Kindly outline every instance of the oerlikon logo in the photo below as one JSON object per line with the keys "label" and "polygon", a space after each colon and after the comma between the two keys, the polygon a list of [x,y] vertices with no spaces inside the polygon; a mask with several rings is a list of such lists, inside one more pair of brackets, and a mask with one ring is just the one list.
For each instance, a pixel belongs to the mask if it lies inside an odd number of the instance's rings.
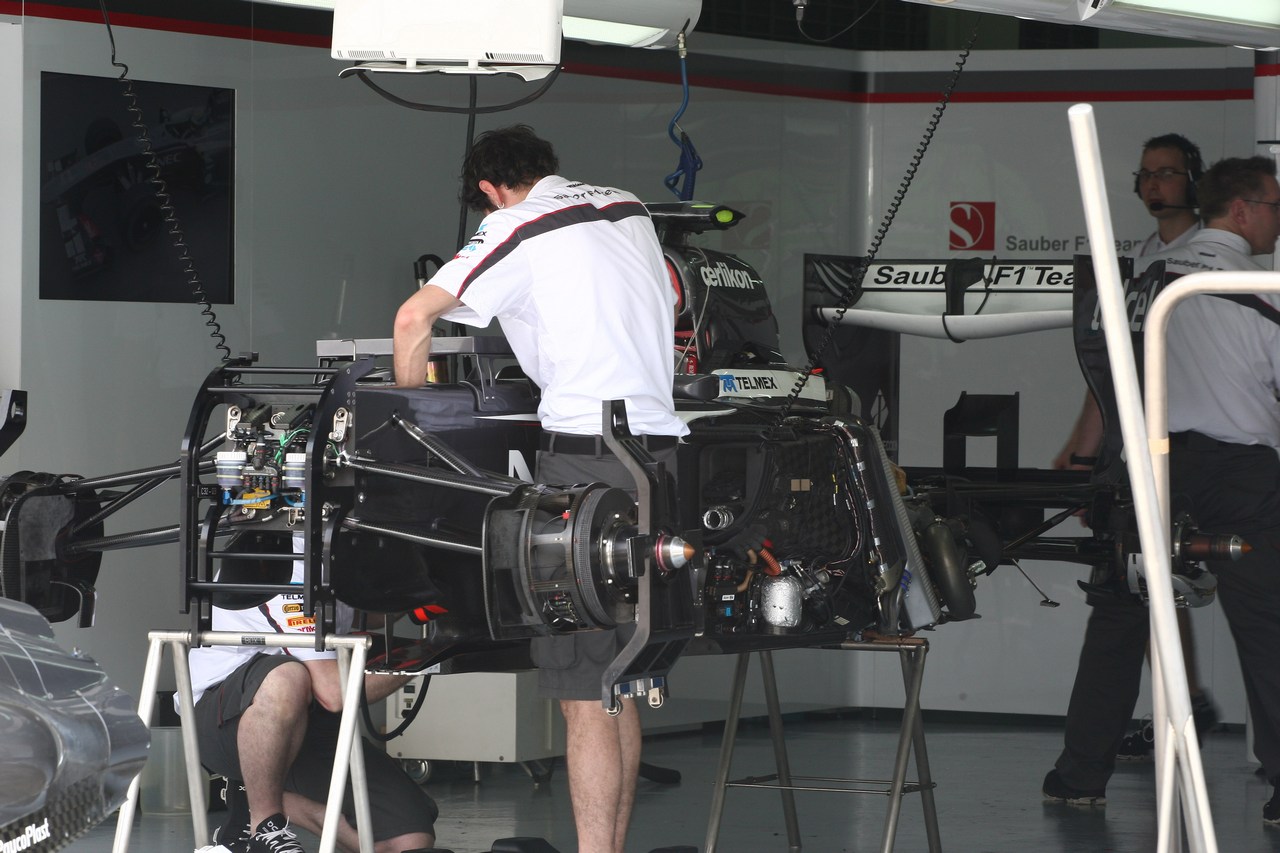
{"label": "oerlikon logo", "polygon": [[995,251],[995,202],[951,202],[950,211],[949,249],[955,251]]}

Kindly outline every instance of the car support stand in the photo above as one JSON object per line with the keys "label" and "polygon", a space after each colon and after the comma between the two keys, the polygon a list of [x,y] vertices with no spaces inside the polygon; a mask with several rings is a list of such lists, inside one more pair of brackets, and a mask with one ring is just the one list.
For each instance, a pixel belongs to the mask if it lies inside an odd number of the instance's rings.
{"label": "car support stand", "polygon": [[[200,763],[194,723],[194,703],[187,651],[194,645],[314,648],[316,639],[310,635],[248,634],[227,632],[151,631],[149,635],[150,645],[141,689],[138,714],[144,725],[150,726],[154,697],[165,645],[171,650],[181,712],[183,744],[190,793],[195,847],[207,846],[209,836],[207,812],[207,781]],[[323,638],[324,647],[337,652],[340,682],[343,686],[343,704],[333,771],[327,800],[319,853],[334,853],[337,847],[337,829],[349,769],[354,795],[357,827],[362,853],[372,853],[374,847],[363,752],[357,734],[358,704],[363,692],[365,664],[371,641],[367,636],[327,636]],[[127,853],[141,777],[135,777],[119,813],[112,853]]]}
{"label": "car support stand", "polygon": [[[849,651],[897,651],[900,657],[906,695],[892,780],[866,780],[792,775],[789,768],[771,650],[758,651],[776,766],[776,774],[729,781],[728,777],[736,738],[750,653],[745,651],[738,656],[713,793],[704,853],[715,853],[727,789],[733,787],[763,788],[780,790],[787,831],[789,853],[799,853],[801,845],[793,792],[802,791],[888,795],[889,802],[881,848],[882,853],[890,853],[894,847],[903,793],[921,793],[929,853],[940,853],[941,849],[933,792],[935,785],[930,775],[919,700],[928,641],[922,638],[901,638],[870,642],[849,640],[828,648]],[[906,781],[907,763],[913,747],[919,781]],[[800,785],[796,781],[823,783]]]}

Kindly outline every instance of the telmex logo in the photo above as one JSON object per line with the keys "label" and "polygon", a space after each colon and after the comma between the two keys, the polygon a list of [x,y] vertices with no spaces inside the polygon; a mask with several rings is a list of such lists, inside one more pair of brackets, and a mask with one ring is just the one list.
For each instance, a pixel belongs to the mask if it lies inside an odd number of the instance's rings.
{"label": "telmex logo", "polygon": [[953,251],[995,251],[995,202],[950,202],[949,249]]}

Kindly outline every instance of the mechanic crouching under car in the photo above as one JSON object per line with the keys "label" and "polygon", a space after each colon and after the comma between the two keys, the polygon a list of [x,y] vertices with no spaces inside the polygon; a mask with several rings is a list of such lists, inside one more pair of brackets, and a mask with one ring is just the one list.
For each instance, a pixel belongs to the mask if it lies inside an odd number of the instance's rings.
{"label": "mechanic crouching under car", "polygon": [[[603,404],[607,400],[625,399],[628,424],[655,458],[673,471],[676,443],[689,430],[676,415],[672,398],[675,295],[668,281],[663,255],[649,213],[635,196],[618,189],[573,182],[557,175],[558,161],[551,145],[522,124],[481,134],[463,162],[461,200],[470,208],[487,214],[470,241],[397,311],[394,332],[394,366],[397,385],[417,388],[425,381],[433,324],[441,318],[483,327],[497,317],[523,371],[542,389],[538,414],[544,431],[535,480],[541,483],[599,482],[630,489],[632,477],[601,441]],[[534,639],[531,649],[543,696],[558,699],[566,722],[569,784],[580,853],[623,853],[634,798],[641,748],[640,716],[630,700],[623,700],[620,714],[610,716],[599,701],[602,674],[630,636],[632,626]]]}
{"label": "mechanic crouching under car", "polygon": [[[335,652],[301,648],[264,648],[249,646],[193,647],[189,653],[201,763],[227,778],[228,817],[214,835],[215,848],[235,853],[307,853],[291,829],[294,824],[318,835],[322,828],[339,728],[342,694]],[[433,848],[437,805],[384,750],[362,739],[376,853],[414,853]],[[237,611],[213,607],[213,631],[311,634],[315,618],[302,615],[302,592],[277,595],[259,607]],[[349,781],[338,829],[338,848],[354,853],[361,848],[353,822],[354,800]],[[369,701],[383,700],[408,680],[407,676],[365,675],[365,691]],[[350,632],[354,613],[348,605],[337,604],[338,633]],[[293,583],[302,584],[302,562],[294,562]]]}

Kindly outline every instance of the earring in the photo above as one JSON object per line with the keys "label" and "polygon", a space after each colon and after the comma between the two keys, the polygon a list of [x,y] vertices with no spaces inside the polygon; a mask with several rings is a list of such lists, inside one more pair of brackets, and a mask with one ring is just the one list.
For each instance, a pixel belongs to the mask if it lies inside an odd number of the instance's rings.
{"label": "earring", "polygon": [[504,209],[505,207],[505,203],[501,202],[497,205],[497,209]]}

